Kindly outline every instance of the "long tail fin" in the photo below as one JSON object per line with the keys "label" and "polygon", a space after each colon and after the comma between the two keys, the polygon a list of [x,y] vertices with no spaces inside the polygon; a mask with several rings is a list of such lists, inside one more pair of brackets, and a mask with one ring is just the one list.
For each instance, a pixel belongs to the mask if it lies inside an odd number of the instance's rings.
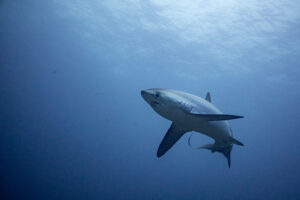
{"label": "long tail fin", "polygon": [[208,144],[201,146],[196,147],[191,144],[191,139],[193,134],[192,133],[189,137],[188,142],[189,147],[193,149],[206,149],[214,151],[213,150],[214,144]]}
{"label": "long tail fin", "polygon": [[[202,146],[196,147],[192,146],[191,142],[191,138],[193,134],[191,134],[188,140],[188,145],[193,149],[206,149],[211,150],[212,153],[217,152],[218,152],[224,155],[227,158],[228,164],[229,169],[231,165],[231,153],[233,145],[231,144],[229,144],[225,146],[219,146],[215,144],[207,144]],[[238,142],[238,143],[243,145],[243,144],[233,138],[232,138],[233,140]]]}
{"label": "long tail fin", "polygon": [[231,153],[230,153],[226,156],[225,157],[227,158],[228,162],[228,166],[230,169],[231,163]]}

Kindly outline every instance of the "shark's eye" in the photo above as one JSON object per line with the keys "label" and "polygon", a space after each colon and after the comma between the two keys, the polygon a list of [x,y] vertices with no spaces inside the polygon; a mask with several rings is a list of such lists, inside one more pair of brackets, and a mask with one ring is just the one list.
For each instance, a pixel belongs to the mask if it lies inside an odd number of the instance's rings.
{"label": "shark's eye", "polygon": [[158,92],[156,92],[155,95],[156,98],[159,98],[160,97],[160,93]]}

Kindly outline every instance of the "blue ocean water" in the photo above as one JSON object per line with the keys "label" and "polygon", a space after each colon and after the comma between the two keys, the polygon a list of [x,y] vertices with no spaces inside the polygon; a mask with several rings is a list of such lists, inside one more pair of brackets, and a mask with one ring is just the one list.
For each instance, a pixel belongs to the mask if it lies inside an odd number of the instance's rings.
{"label": "blue ocean water", "polygon": [[[0,4],[0,162],[1,199],[227,199],[300,199],[300,152],[299,148],[300,92],[300,0],[262,0],[189,0],[178,2],[167,0],[152,0],[148,1],[130,0],[119,1],[115,0],[47,0],[2,0]],[[155,87],[183,90],[203,97],[210,90],[213,103],[226,114],[244,115],[244,119],[230,121],[235,138],[243,142],[245,147],[234,146],[231,156],[232,164],[229,170],[226,159],[220,154],[213,154],[205,150],[191,150],[187,144],[189,133],[182,137],[172,149],[160,159],[156,157],[157,148],[171,123],[158,115],[146,104],[140,95],[140,90]],[[200,145],[212,142],[211,138],[197,134],[193,142]]]}

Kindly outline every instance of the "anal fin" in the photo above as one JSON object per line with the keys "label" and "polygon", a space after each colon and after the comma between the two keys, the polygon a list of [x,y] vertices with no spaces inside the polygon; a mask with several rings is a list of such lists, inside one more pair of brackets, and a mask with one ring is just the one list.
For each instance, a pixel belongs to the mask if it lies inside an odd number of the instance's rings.
{"label": "anal fin", "polygon": [[230,139],[232,143],[237,145],[244,146],[244,144],[236,139],[230,136]]}

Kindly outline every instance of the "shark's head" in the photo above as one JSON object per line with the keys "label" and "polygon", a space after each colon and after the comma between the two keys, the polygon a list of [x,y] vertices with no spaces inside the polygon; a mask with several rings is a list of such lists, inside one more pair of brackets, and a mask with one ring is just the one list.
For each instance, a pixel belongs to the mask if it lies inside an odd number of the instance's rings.
{"label": "shark's head", "polygon": [[170,91],[166,89],[153,88],[153,89],[142,90],[141,93],[141,94],[144,99],[153,109],[156,108],[169,107],[173,107],[173,108],[179,105],[180,103],[180,97]]}
{"label": "shark's head", "polygon": [[172,121],[174,121],[178,115],[178,112],[181,108],[183,104],[184,100],[179,96],[175,93],[170,90],[166,89],[162,89],[155,88],[153,89],[141,90],[141,94],[144,99],[157,113],[166,118]]}
{"label": "shark's head", "polygon": [[153,107],[154,106],[158,105],[160,100],[159,99],[161,96],[161,92],[158,91],[158,89],[149,89],[145,90],[142,90],[141,93],[142,96],[147,103]]}

